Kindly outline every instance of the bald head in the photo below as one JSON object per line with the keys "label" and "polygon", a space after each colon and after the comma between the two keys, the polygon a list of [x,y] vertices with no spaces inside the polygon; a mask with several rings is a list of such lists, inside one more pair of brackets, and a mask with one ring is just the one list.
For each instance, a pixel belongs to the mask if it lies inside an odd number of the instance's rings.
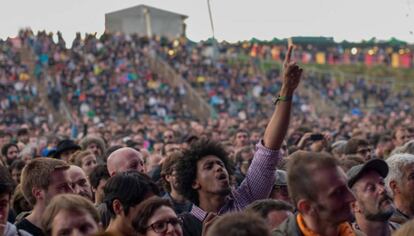
{"label": "bald head", "polygon": [[68,172],[69,178],[71,182],[72,188],[75,194],[79,195],[86,198],[90,200],[93,200],[92,191],[89,181],[85,173],[80,167],[73,165],[72,164],[68,170]]}
{"label": "bald head", "polygon": [[111,153],[107,160],[107,165],[108,171],[111,177],[117,173],[124,172],[132,170],[135,170],[139,172],[144,173],[144,162],[141,153],[132,148],[126,147],[125,148],[121,148]]}

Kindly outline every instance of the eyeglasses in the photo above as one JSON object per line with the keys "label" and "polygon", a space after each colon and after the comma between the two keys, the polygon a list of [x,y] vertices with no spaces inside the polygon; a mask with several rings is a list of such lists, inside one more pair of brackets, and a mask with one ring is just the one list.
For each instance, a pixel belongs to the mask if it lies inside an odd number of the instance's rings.
{"label": "eyeglasses", "polygon": [[357,153],[362,154],[360,155],[364,155],[371,152],[372,150],[368,148],[364,149],[362,149],[357,151]]}
{"label": "eyeglasses", "polygon": [[170,224],[174,227],[177,227],[179,224],[180,226],[183,224],[183,220],[180,218],[171,218],[169,219],[161,220],[154,223],[148,226],[146,229],[152,228],[154,232],[159,233],[165,233],[168,229],[168,224]]}

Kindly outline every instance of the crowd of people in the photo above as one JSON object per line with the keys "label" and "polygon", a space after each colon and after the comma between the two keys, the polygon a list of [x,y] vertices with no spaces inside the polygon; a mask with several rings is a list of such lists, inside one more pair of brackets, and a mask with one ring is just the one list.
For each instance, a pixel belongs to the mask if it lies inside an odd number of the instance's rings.
{"label": "crowd of people", "polygon": [[[217,113],[245,119],[266,117],[272,95],[280,89],[280,69],[262,70],[255,57],[245,63],[237,60],[238,56],[246,52],[243,45],[222,43],[218,45],[218,49],[207,43],[194,44],[185,39],[170,40],[156,37],[152,38],[115,34],[105,34],[98,38],[94,35],[86,35],[84,39],[78,34],[69,49],[59,32],[54,38],[53,33],[40,32],[36,35],[30,30],[20,31],[19,38],[21,44],[28,45],[36,56],[35,78],[47,84],[47,94],[55,109],[61,109],[60,104],[67,104],[74,121],[89,118],[96,124],[106,126],[107,122],[122,117],[126,119],[136,119],[144,115],[167,121],[192,118],[188,107],[181,100],[186,94],[185,88],[173,88],[166,82],[168,78],[163,78],[149,68],[146,57],[157,57],[169,63],[183,79],[187,80],[203,97]],[[317,90],[321,98],[338,107],[338,115],[363,113],[367,108],[378,113],[401,112],[410,112],[411,107],[410,100],[412,94],[409,89],[398,92],[392,91],[392,83],[381,84],[369,81],[362,77],[349,80],[338,80],[333,74],[310,72],[305,74],[304,86],[309,90]],[[47,116],[48,107],[21,105],[20,111],[9,105],[15,101],[14,93],[18,93],[24,83],[25,93],[19,101],[25,100],[38,105],[39,96],[34,85],[23,79],[31,78],[26,69],[19,77],[6,74],[3,79],[8,84],[13,83],[14,87],[9,86],[4,96],[4,109],[9,115],[3,116],[4,123],[11,124],[34,123],[38,126],[48,126],[49,130],[57,129],[52,124],[54,120]],[[312,104],[313,97],[299,93],[294,98],[295,108],[301,113],[315,114],[317,104]],[[20,66],[18,53],[11,64],[13,70],[19,71]],[[9,51],[17,50],[9,41],[5,41]],[[21,119],[20,113],[25,114],[25,119]],[[279,57],[285,57],[282,50]]]}
{"label": "crowd of people", "polygon": [[45,117],[47,113],[45,109],[36,105],[40,101],[38,92],[36,86],[29,81],[30,77],[30,72],[28,66],[22,63],[19,51],[13,44],[11,41],[4,41],[0,40],[0,105],[1,109],[0,110],[1,122],[8,124],[32,122],[36,123],[40,122],[40,117]]}
{"label": "crowd of people", "polygon": [[413,55],[411,46],[405,42],[396,40],[387,42],[374,41],[367,43],[352,43],[346,42],[336,43],[333,39],[312,37],[308,38],[296,38],[294,37],[287,40],[283,40],[278,42],[261,42],[254,39],[249,42],[239,42],[240,51],[250,56],[270,60],[281,61],[286,51],[286,41],[290,40],[297,45],[294,56],[294,59],[301,63],[308,64],[352,65],[364,65],[369,66],[378,65],[397,68],[413,68]]}
{"label": "crowd of people", "polygon": [[[36,57],[35,79],[48,83],[48,94],[58,110],[61,102],[67,103],[72,111],[73,121],[61,124],[49,124],[46,107],[38,108],[39,95],[30,80],[29,71],[21,62],[16,47],[9,41],[2,41],[1,74],[2,103],[0,129],[1,162],[0,175],[0,231],[5,235],[222,235],[406,235],[413,226],[414,198],[412,193],[414,169],[414,130],[411,106],[400,98],[410,97],[411,93],[394,94],[390,88],[369,84],[362,78],[356,83],[341,83],[329,76],[311,79],[320,75],[305,72],[295,63],[291,47],[284,54],[283,68],[262,72],[254,60],[239,64],[234,46],[220,47],[218,58],[209,57],[209,45],[192,45],[182,40],[149,39],[119,34],[88,35],[83,39],[78,35],[69,49],[59,33],[57,43],[52,35],[41,32],[35,35],[29,31],[21,31],[20,43],[32,49]],[[150,56],[164,60],[198,91],[218,112],[218,119],[196,120],[186,110],[180,98],[186,94],[180,88],[172,89],[165,80],[150,70],[144,58]],[[359,93],[381,101],[372,112],[334,112],[318,116],[312,110],[312,99],[296,91],[299,82],[308,89],[313,89],[331,100],[341,109],[363,108],[365,101],[356,101],[353,94]]]}

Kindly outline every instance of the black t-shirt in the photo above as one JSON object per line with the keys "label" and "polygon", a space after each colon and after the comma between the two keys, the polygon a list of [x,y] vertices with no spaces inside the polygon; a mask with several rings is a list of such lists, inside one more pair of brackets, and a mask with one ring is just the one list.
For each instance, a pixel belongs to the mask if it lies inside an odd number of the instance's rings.
{"label": "black t-shirt", "polygon": [[19,222],[16,226],[19,230],[24,230],[29,233],[33,235],[34,236],[44,236],[43,230],[39,228],[33,224],[25,218]]}
{"label": "black t-shirt", "polygon": [[9,211],[8,218],[8,222],[15,222],[16,218],[16,216],[15,212],[11,209]]}
{"label": "black t-shirt", "polygon": [[180,214],[180,216],[183,220],[183,228],[182,226],[183,232],[183,236],[201,236],[202,234],[202,230],[203,226],[201,221],[200,221],[194,216],[190,213],[182,213],[184,214]]}

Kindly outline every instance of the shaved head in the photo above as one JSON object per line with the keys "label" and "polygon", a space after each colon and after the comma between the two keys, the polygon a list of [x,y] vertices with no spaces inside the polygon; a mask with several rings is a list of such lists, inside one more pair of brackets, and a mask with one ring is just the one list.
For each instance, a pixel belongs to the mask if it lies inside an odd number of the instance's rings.
{"label": "shaved head", "polygon": [[75,194],[79,195],[86,198],[90,200],[93,200],[92,191],[89,181],[84,171],[80,167],[73,165],[72,164],[68,170],[68,172],[69,178],[71,182],[72,188]]}
{"label": "shaved head", "polygon": [[139,172],[144,173],[144,163],[143,158],[141,153],[132,148],[126,147],[117,150],[110,154],[110,155],[107,160],[107,165],[108,171],[111,177],[117,173],[133,170],[135,170]]}

